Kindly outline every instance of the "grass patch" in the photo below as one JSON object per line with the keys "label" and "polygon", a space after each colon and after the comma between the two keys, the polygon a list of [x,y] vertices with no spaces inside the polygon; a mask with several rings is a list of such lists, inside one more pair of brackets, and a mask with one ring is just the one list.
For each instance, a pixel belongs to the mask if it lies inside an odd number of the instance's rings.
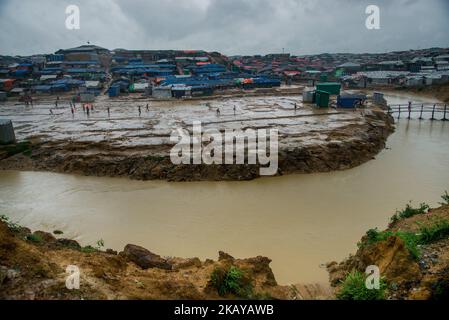
{"label": "grass patch", "polygon": [[96,242],[96,246],[86,245],[88,246],[81,247],[80,251],[86,253],[92,253],[100,251],[104,246],[104,241],[105,240],[101,239]]}
{"label": "grass patch", "polygon": [[43,241],[42,237],[38,235],[35,234],[31,234],[26,236],[26,240],[36,243],[42,243]]}
{"label": "grass patch", "polygon": [[90,245],[82,247],[81,247],[80,251],[84,253],[93,253],[98,251],[97,249]]}
{"label": "grass patch", "polygon": [[406,204],[406,208],[401,211],[396,211],[395,216],[394,214],[391,218],[391,222],[393,223],[398,221],[402,219],[408,218],[419,214],[423,214],[427,213],[430,208],[428,204],[424,203],[421,203],[418,208],[416,208],[412,207],[411,203]]}
{"label": "grass patch", "polygon": [[421,226],[419,232],[419,243],[424,245],[425,244],[429,244],[440,240],[449,237],[449,222],[446,220],[439,220],[434,223],[430,225],[425,226]]}
{"label": "grass patch", "polygon": [[253,287],[250,278],[246,275],[244,271],[234,266],[227,268],[219,267],[215,268],[211,275],[210,283],[217,291],[220,296],[224,296],[228,294],[233,294],[239,297],[244,298],[248,298],[253,296]]}
{"label": "grass patch", "polygon": [[420,253],[418,247],[419,241],[419,237],[415,234],[411,232],[407,232],[399,231],[395,232],[389,231],[378,231],[376,227],[376,229],[371,229],[367,231],[366,235],[366,239],[363,243],[359,243],[359,247],[366,245],[371,245],[377,242],[386,240],[392,236],[396,236],[400,238],[404,243],[406,247],[414,259],[419,259]]}
{"label": "grass patch", "polygon": [[337,299],[342,300],[384,300],[387,286],[384,279],[380,279],[380,289],[368,289],[366,286],[366,275],[358,271],[352,271],[342,282],[342,286],[340,291],[336,295]]}

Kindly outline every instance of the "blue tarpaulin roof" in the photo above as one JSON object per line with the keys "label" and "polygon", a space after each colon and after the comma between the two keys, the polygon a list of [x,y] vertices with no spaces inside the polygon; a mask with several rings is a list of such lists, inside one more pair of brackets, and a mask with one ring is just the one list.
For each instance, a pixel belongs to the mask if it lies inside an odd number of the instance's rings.
{"label": "blue tarpaulin roof", "polygon": [[62,68],[46,68],[42,69],[39,73],[42,75],[49,75],[58,74],[62,72]]}
{"label": "blue tarpaulin roof", "polygon": [[111,68],[111,71],[114,72],[121,70],[138,69],[176,69],[176,66],[171,64],[130,64],[128,65],[124,65],[118,66]]}
{"label": "blue tarpaulin roof", "polygon": [[30,71],[29,70],[25,70],[19,69],[20,70],[16,70],[11,73],[14,75],[20,75],[30,73]]}
{"label": "blue tarpaulin roof", "polygon": [[60,80],[53,81],[52,84],[57,85],[82,85],[86,82],[85,81],[74,79],[58,79]]}
{"label": "blue tarpaulin roof", "polygon": [[150,68],[139,68],[135,69],[122,69],[114,70],[113,73],[120,74],[138,75],[142,75],[147,73],[152,75],[155,76],[169,76],[174,74],[174,70]]}
{"label": "blue tarpaulin roof", "polygon": [[[165,78],[161,83],[161,85],[171,85],[182,84],[188,86],[203,86],[212,88],[218,86],[229,86],[235,84],[235,79],[240,78],[252,78],[251,76],[238,74],[227,74],[224,76],[217,74],[206,76],[200,76],[182,77],[170,76]],[[280,80],[266,77],[257,77],[252,79],[254,84],[277,86],[281,84]]]}
{"label": "blue tarpaulin roof", "polygon": [[96,65],[100,63],[97,61],[64,61],[64,64],[71,65],[89,65],[96,64]]}
{"label": "blue tarpaulin roof", "polygon": [[101,73],[102,71],[97,69],[79,68],[70,68],[65,71],[68,73]]}
{"label": "blue tarpaulin roof", "polygon": [[230,85],[233,83],[232,79],[225,79],[213,80],[205,78],[195,78],[191,77],[193,78],[173,78],[167,79],[161,82],[161,85],[182,84],[189,86],[208,86],[206,87],[224,86]]}
{"label": "blue tarpaulin roof", "polygon": [[51,86],[49,85],[38,85],[34,87],[35,90],[40,91],[49,91],[51,90]]}
{"label": "blue tarpaulin roof", "polygon": [[68,85],[63,83],[59,84],[54,84],[54,82],[51,86],[52,89],[65,89],[69,88],[66,86]]}
{"label": "blue tarpaulin roof", "polygon": [[40,85],[34,86],[34,89],[37,91],[51,91],[53,90],[58,91],[63,90],[67,90],[70,88],[66,85],[68,84],[53,84],[51,85]]}

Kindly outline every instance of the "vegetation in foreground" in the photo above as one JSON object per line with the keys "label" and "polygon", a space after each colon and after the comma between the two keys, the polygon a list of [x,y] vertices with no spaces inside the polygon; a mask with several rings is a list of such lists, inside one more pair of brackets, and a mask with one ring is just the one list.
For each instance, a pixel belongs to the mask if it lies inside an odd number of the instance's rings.
{"label": "vegetation in foreground", "polygon": [[449,205],[449,195],[447,191],[445,191],[445,192],[441,197],[443,201],[443,202],[440,203],[440,205]]}
{"label": "vegetation in foreground", "polygon": [[396,211],[396,212],[391,218],[391,223],[394,223],[400,220],[412,217],[419,214],[423,214],[427,213],[430,208],[430,206],[429,205],[425,203],[421,203],[418,208],[416,208],[412,207],[411,202],[406,205],[406,208],[401,211]]}
{"label": "vegetation in foreground", "polygon": [[[443,201],[440,208],[430,208],[427,204],[423,203],[416,208],[409,204],[401,211],[397,211],[390,224],[386,230],[370,229],[359,243],[357,252],[340,263],[332,262],[327,264],[331,284],[335,289],[337,298],[347,300],[364,300],[381,299],[383,294],[388,299],[409,299],[413,300],[432,299],[440,300],[449,298],[449,196],[446,191],[441,197]],[[373,265],[377,266],[384,281],[385,290],[381,292],[365,291],[365,268]]]}
{"label": "vegetation in foreground", "polygon": [[342,300],[384,300],[386,296],[386,291],[387,285],[382,277],[380,280],[379,289],[368,289],[366,286],[366,276],[364,273],[357,271],[353,271],[347,275],[347,277],[342,281],[341,290],[336,294],[337,299]]}
{"label": "vegetation in foreground", "polygon": [[210,284],[216,289],[220,296],[225,296],[229,294],[233,294],[241,298],[249,298],[253,296],[253,288],[252,281],[248,275],[242,270],[237,267],[233,266],[229,266],[227,267],[218,267],[213,270],[210,280]]}

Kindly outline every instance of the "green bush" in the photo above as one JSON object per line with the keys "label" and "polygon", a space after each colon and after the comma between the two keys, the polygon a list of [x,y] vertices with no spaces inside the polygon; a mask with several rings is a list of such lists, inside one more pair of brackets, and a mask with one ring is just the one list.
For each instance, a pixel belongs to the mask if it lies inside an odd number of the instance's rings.
{"label": "green bush", "polygon": [[16,223],[12,222],[6,215],[0,215],[0,221],[4,222],[11,231],[16,232],[20,232],[22,229],[22,227]]}
{"label": "green bush", "polygon": [[357,271],[352,271],[342,282],[341,290],[336,295],[337,299],[342,300],[384,300],[387,286],[384,279],[380,279],[380,289],[368,289],[365,284],[366,280],[366,275],[362,273]]}
{"label": "green bush", "polygon": [[90,245],[89,245],[82,247],[80,250],[81,252],[86,253],[93,253],[98,251],[98,250]]}
{"label": "green bush", "polygon": [[402,219],[408,218],[419,214],[423,214],[427,213],[430,208],[428,204],[424,203],[421,203],[418,208],[416,208],[412,207],[411,203],[406,204],[406,208],[401,211],[396,211],[395,215],[392,216],[391,221],[393,223]]}
{"label": "green bush", "polygon": [[252,287],[251,280],[247,276],[244,271],[234,266],[232,266],[227,269],[220,267],[215,268],[211,275],[210,282],[213,287],[216,288],[220,296],[224,296],[228,294],[233,294],[239,297],[247,298],[252,296]]}
{"label": "green bush", "polygon": [[104,241],[105,240],[101,239],[96,242],[96,246],[95,247],[91,245],[86,245],[88,246],[81,247],[80,251],[84,253],[92,253],[96,252],[101,251],[101,250],[104,246]]}
{"label": "green bush", "polygon": [[40,243],[44,241],[43,240],[40,235],[35,234],[31,234],[26,236],[26,240],[36,243]]}
{"label": "green bush", "polygon": [[449,237],[449,222],[446,220],[439,220],[431,225],[421,226],[419,232],[419,244],[428,244]]}
{"label": "green bush", "polygon": [[445,193],[440,197],[442,198],[444,202],[440,203],[442,205],[449,205],[449,195],[447,191],[445,191]]}
{"label": "green bush", "polygon": [[105,240],[101,239],[97,241],[96,244],[97,246],[95,247],[99,250],[104,247],[105,243],[104,245],[104,241]]}

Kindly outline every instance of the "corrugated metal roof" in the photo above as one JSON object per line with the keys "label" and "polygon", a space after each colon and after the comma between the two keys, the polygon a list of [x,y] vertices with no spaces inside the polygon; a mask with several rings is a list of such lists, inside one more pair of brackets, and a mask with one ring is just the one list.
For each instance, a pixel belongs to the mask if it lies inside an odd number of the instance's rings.
{"label": "corrugated metal roof", "polygon": [[344,63],[338,66],[338,68],[353,67],[361,67],[361,65],[357,63],[347,62],[345,63]]}

